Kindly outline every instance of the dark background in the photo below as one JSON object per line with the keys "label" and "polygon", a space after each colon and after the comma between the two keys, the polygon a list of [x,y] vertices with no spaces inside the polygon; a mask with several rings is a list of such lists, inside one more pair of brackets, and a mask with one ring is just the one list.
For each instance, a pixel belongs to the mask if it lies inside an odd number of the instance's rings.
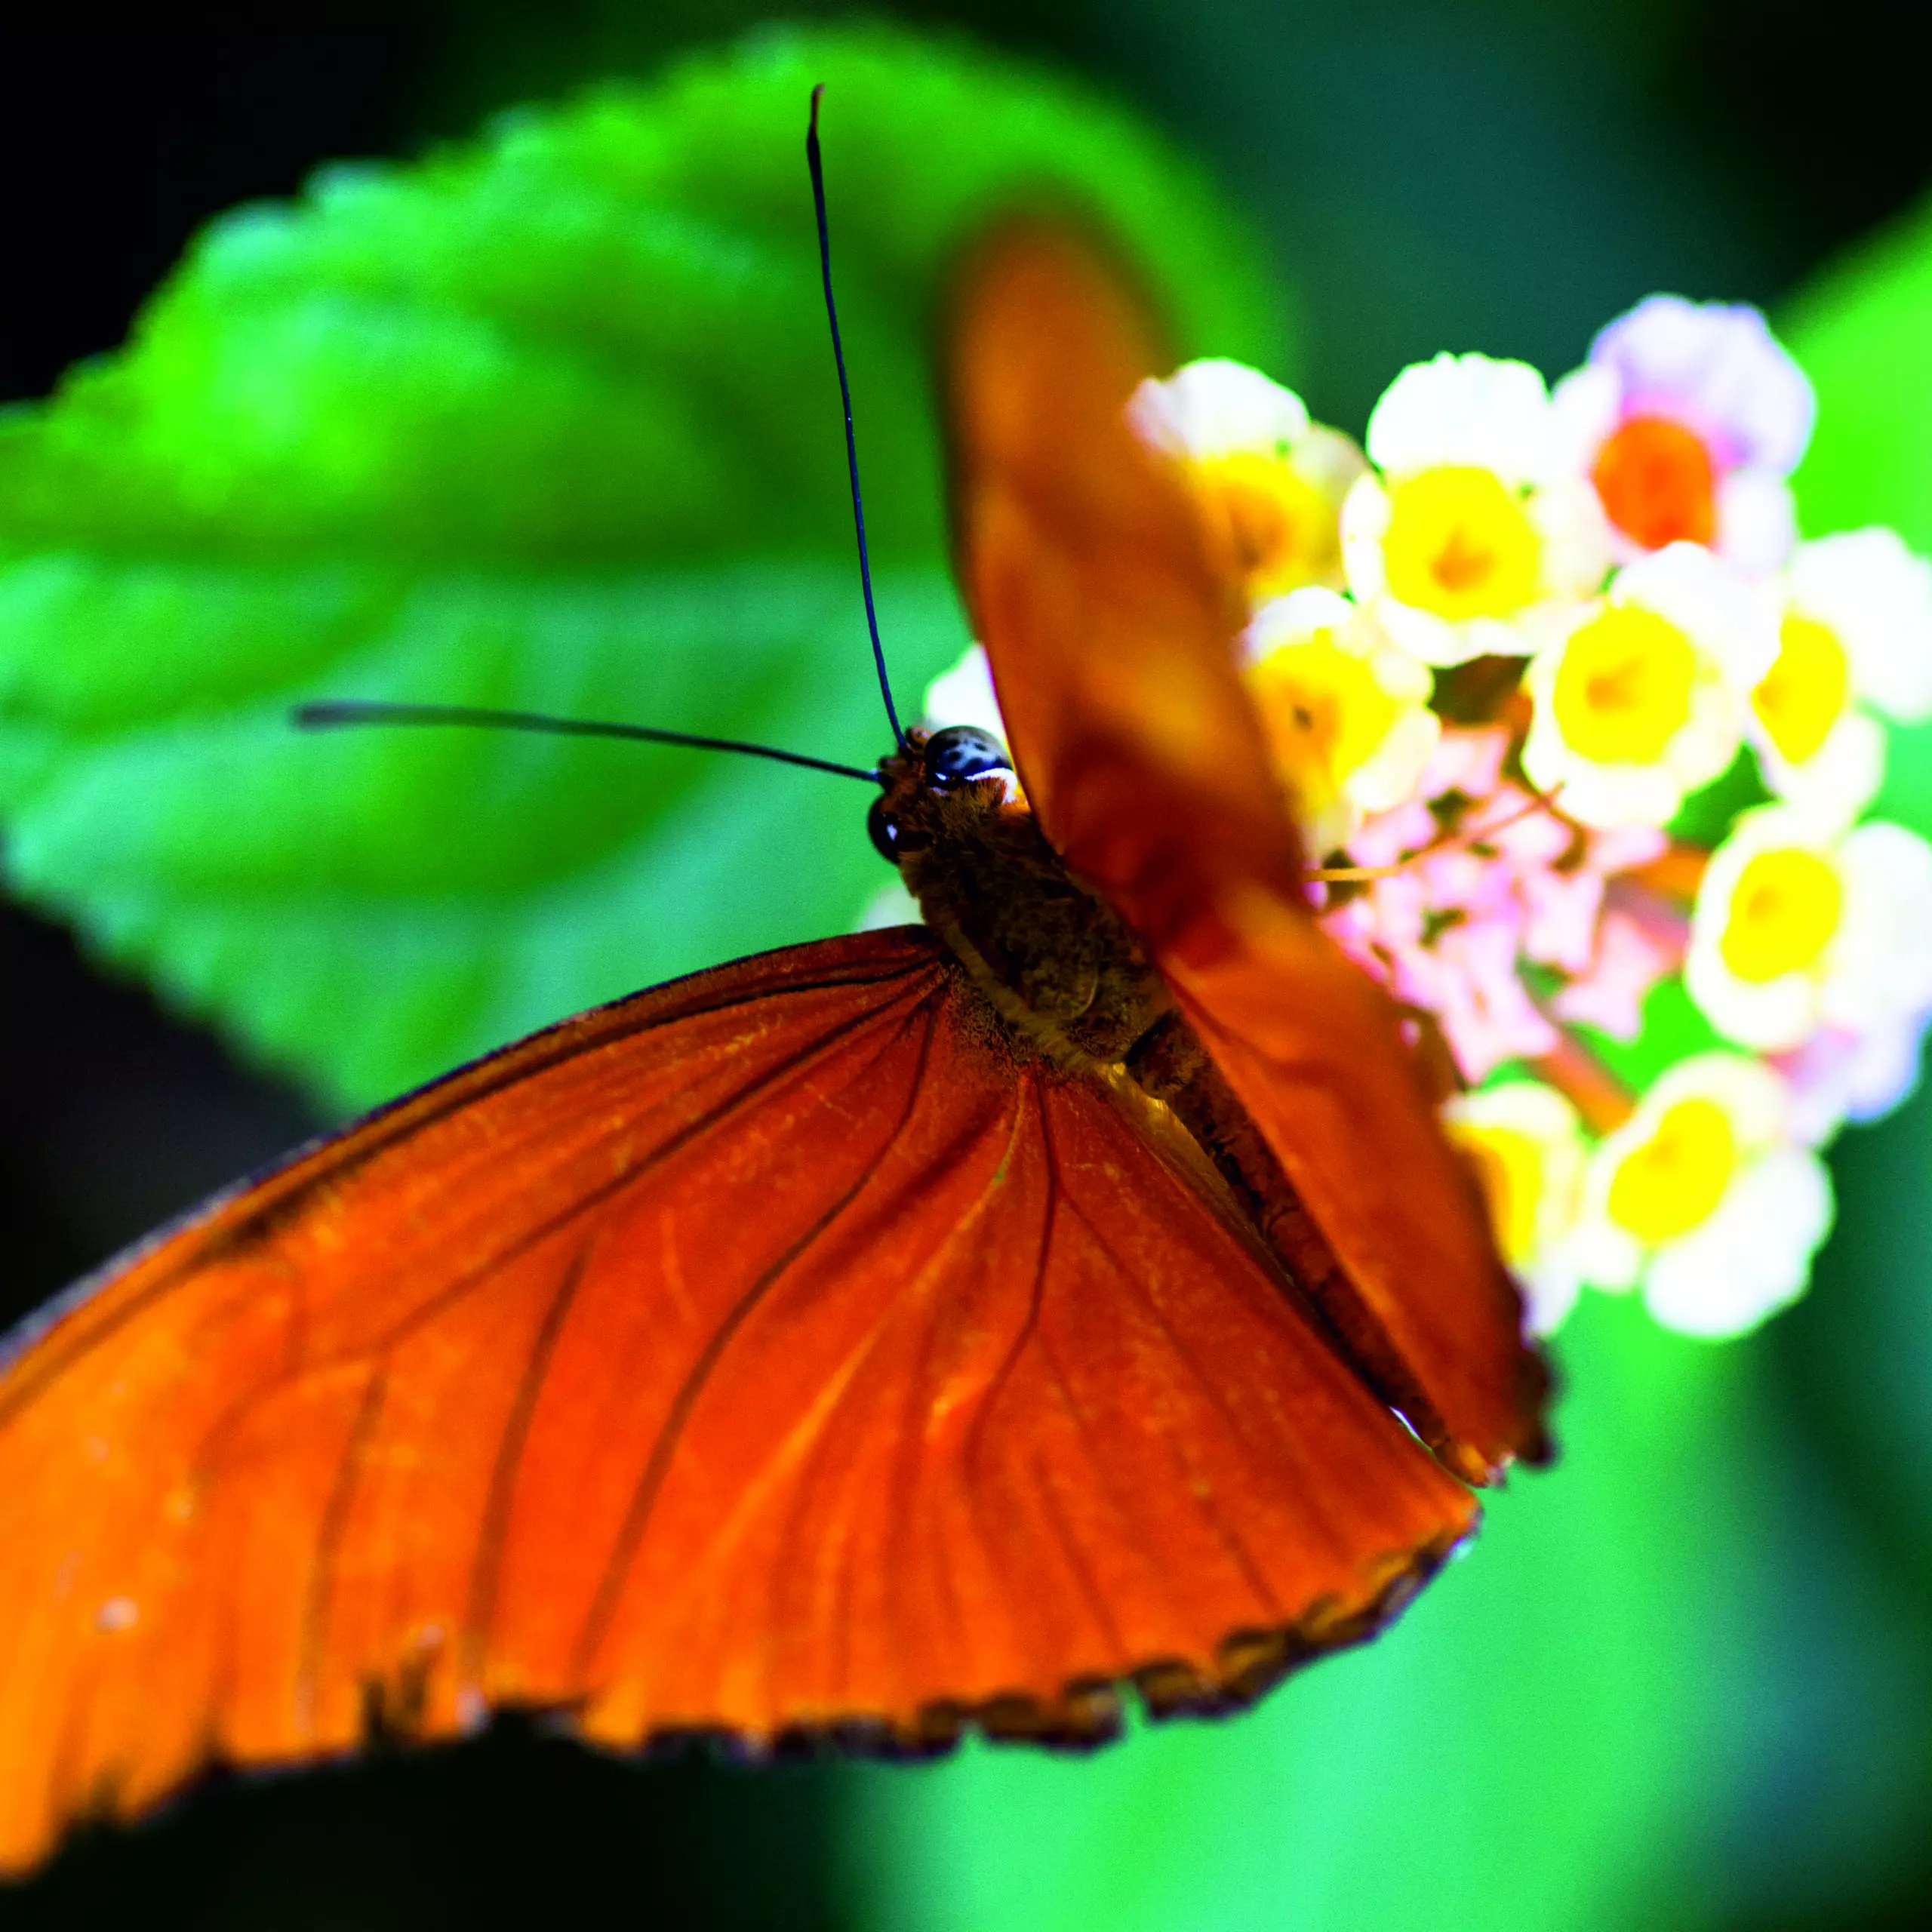
{"label": "dark background", "polygon": [[[1579,360],[1593,327],[1652,288],[1777,303],[1835,251],[1916,198],[1932,174],[1932,122],[1905,5],[1844,0],[1826,17],[1792,0],[1358,0],[1347,7],[1224,0],[967,0],[893,8],[1085,69],[1202,152],[1266,232],[1303,303],[1305,389],[1318,414],[1358,430],[1372,398],[1402,361],[1446,347],[1524,355],[1553,373]],[[513,100],[554,94],[600,72],[645,72],[676,47],[735,31],[762,11],[727,0],[552,0],[544,6],[423,2],[319,16],[280,13],[277,31],[198,26],[127,35],[0,37],[0,398],[44,395],[68,363],[121,343],[137,307],[205,218],[242,200],[293,193],[317,162],[349,155],[406,155]],[[212,1784],[140,1831],[86,1832],[35,1882],[0,1893],[0,1927],[435,1927],[576,1923],[814,1927],[844,1922],[830,1850],[836,1768],[612,1764],[557,1740],[502,1729],[463,1749],[303,1776]],[[214,1041],[92,971],[63,931],[0,908],[0,1322],[9,1321],[126,1241],[321,1124],[300,1096],[236,1066]],[[1814,1388],[1814,1331],[1803,1307],[1768,1334],[1793,1414],[1828,1472],[1841,1462],[1833,1418]],[[1932,1923],[1932,1873],[1901,1874],[1890,1899],[1845,1901],[1838,1924]]]}

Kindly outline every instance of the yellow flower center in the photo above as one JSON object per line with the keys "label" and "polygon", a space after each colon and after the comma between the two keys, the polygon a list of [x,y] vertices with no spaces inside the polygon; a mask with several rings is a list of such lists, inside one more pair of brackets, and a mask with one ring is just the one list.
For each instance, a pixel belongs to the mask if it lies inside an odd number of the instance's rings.
{"label": "yellow flower center", "polygon": [[1497,1243],[1506,1260],[1514,1266],[1531,1259],[1536,1246],[1539,1208],[1545,1183],[1542,1148],[1536,1138],[1518,1130],[1500,1125],[1458,1123],[1451,1125],[1451,1136],[1472,1162],[1486,1201]]}
{"label": "yellow flower center", "polygon": [[1336,506],[1286,460],[1254,451],[1238,451],[1195,463],[1195,481],[1210,514],[1221,522],[1244,574],[1251,599],[1258,601],[1311,583],[1331,582],[1340,575],[1339,515]]}
{"label": "yellow flower center", "polygon": [[1719,949],[1727,968],[1739,980],[1759,984],[1815,966],[1838,928],[1842,908],[1843,888],[1835,867],[1815,852],[1796,847],[1759,853],[1746,863],[1730,900]]}
{"label": "yellow flower center", "polygon": [[1247,675],[1276,764],[1293,791],[1303,814],[1311,817],[1334,803],[1347,781],[1383,746],[1400,707],[1377,679],[1367,660],[1339,648],[1331,630],[1322,629],[1306,640],[1278,648],[1249,669]]}
{"label": "yellow flower center", "polygon": [[1730,1118],[1721,1107],[1710,1100],[1690,1097],[1665,1109],[1651,1137],[1623,1157],[1611,1179],[1607,1205],[1611,1218],[1646,1245],[1655,1246],[1686,1234],[1706,1220],[1721,1201],[1737,1166],[1738,1148]]}
{"label": "yellow flower center", "polygon": [[1850,682],[1847,654],[1835,632],[1816,620],[1794,614],[1783,621],[1779,656],[1752,695],[1752,706],[1776,749],[1790,764],[1802,764],[1814,755],[1847,705]]}
{"label": "yellow flower center", "polygon": [[1695,647],[1678,627],[1652,612],[1632,606],[1610,608],[1579,628],[1566,646],[1554,683],[1553,710],[1564,741],[1582,757],[1601,764],[1647,764],[1657,761],[1689,719],[1697,664]]}
{"label": "yellow flower center", "polygon": [[1541,540],[1521,500],[1488,470],[1465,466],[1440,466],[1395,483],[1390,492],[1390,518],[1383,545],[1389,589],[1399,601],[1454,621],[1509,616],[1534,602],[1539,592],[1541,571]]}

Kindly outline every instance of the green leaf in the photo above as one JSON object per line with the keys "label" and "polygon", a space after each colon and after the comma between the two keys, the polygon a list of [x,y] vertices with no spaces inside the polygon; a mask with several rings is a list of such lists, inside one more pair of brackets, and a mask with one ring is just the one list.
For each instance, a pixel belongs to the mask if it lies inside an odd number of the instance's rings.
{"label": "green leaf", "polygon": [[1792,1909],[1899,1847],[1927,1674],[1913,1638],[1785,1450],[1778,1414],[1758,1384],[1762,1354],[1687,1343],[1659,1331],[1635,1304],[1592,1294],[1564,1334],[1563,1459],[1552,1472],[1515,1477],[1471,1549],[1383,1638],[1291,1681],[1251,1715],[1143,1728],[1109,1752],[1075,1761],[984,1745],[919,1772],[866,1770],[854,1776],[851,1872],[866,1924],[903,1932],[1043,1932],[1100,1925],[1113,1932],[1566,1932],[1714,1924],[1746,1909]]}
{"label": "green leaf", "polygon": [[511,117],[486,141],[406,166],[335,169],[298,206],[248,208],[215,225],[145,313],[126,352],[72,372],[54,401],[0,420],[0,808],[10,881],[182,1004],[344,1101],[372,1100],[576,1008],[728,956],[847,927],[884,875],[863,837],[864,792],[833,777],[669,750],[424,731],[298,737],[284,721],[292,700],[326,694],[500,705],[632,719],[869,762],[886,735],[870,681],[802,140],[809,88],[820,80],[835,256],[885,631],[902,706],[964,645],[948,574],[928,361],[933,320],[960,246],[1004,209],[1046,200],[1106,229],[1165,300],[1178,349],[1280,365],[1284,318],[1251,238],[1224,214],[1204,180],[1143,128],[1071,89],[952,43],[873,30],[770,35],[678,69],[661,83]]}
{"label": "green leaf", "polygon": [[1814,438],[1795,478],[1804,533],[1810,537],[1873,523],[1890,523],[1921,552],[1932,552],[1932,383],[1926,380],[1927,345],[1932,331],[1932,202],[1829,268],[1781,320],[1780,331],[1814,383],[1820,404]]}

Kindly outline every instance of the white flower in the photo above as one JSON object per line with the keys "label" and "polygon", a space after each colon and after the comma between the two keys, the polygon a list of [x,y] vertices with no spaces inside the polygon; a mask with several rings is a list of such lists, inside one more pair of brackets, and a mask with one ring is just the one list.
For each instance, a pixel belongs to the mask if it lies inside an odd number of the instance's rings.
{"label": "white flower", "polygon": [[1354,441],[1339,432],[1311,423],[1302,399],[1250,367],[1216,358],[1191,362],[1164,381],[1145,380],[1129,401],[1130,419],[1146,441],[1184,463],[1208,512],[1222,527],[1243,570],[1251,601],[1258,602],[1309,583],[1339,586],[1342,580],[1338,517],[1343,497],[1367,466]]}
{"label": "white flower", "polygon": [[1922,1044],[1932,1007],[1878,1018],[1855,1031],[1823,1029],[1792,1052],[1773,1057],[1773,1063],[1792,1088],[1793,1137],[1807,1146],[1823,1146],[1847,1122],[1872,1121],[1888,1114],[1906,1100],[1918,1084]]}
{"label": "white flower", "polygon": [[1746,574],[1761,576],[1780,565],[1795,537],[1795,519],[1787,477],[1808,441],[1815,406],[1809,383],[1753,307],[1652,297],[1598,333],[1586,365],[1558,383],[1552,403],[1572,463],[1592,477],[1624,558],[1684,540],[1710,546]]}
{"label": "white flower", "polygon": [[1789,1096],[1780,1077],[1758,1060],[1735,1054],[1705,1053],[1678,1063],[1654,1083],[1628,1121],[1604,1140],[1589,1160],[1574,1251],[1585,1279],[1613,1291],[1641,1286],[1649,1310],[1660,1322],[1685,1334],[1712,1337],[1741,1334],[1803,1292],[1813,1254],[1829,1229],[1832,1214],[1829,1183],[1820,1160],[1792,1139]]}
{"label": "white flower", "polygon": [[1444,353],[1401,370],[1378,402],[1368,423],[1367,447],[1371,461],[1392,478],[1412,476],[1440,466],[1464,464],[1489,471],[1512,489],[1554,480],[1557,456],[1547,393],[1541,375],[1527,363],[1472,354]]}
{"label": "white flower", "polygon": [[1005,744],[1008,740],[1005,724],[998,703],[987,653],[977,644],[970,647],[957,663],[928,685],[924,699],[923,715],[928,730],[937,730],[955,726],[972,726],[989,731]]}
{"label": "white flower", "polygon": [[1716,778],[1731,764],[1742,740],[1745,694],[1764,675],[1778,649],[1770,608],[1706,550],[1681,542],[1625,568],[1604,597],[1585,608],[1567,630],[1533,660],[1525,680],[1535,707],[1522,758],[1531,781],[1546,792],[1559,788],[1563,811],[1591,826],[1667,823],[1689,792]]}
{"label": "white flower", "polygon": [[1249,366],[1228,358],[1202,358],[1183,366],[1171,378],[1144,381],[1129,401],[1130,419],[1148,441],[1177,456],[1201,459],[1251,451],[1284,454],[1309,431],[1311,418],[1300,396]]}
{"label": "white flower", "polygon": [[1451,1099],[1443,1110],[1449,1137],[1472,1159],[1483,1188],[1499,1247],[1525,1292],[1530,1329],[1537,1334],[1550,1334],[1565,1319],[1577,1297],[1580,1278],[1570,1243],[1580,1211],[1586,1154],[1580,1122],[1572,1103],[1552,1088],[1535,1081],[1512,1081]]}
{"label": "white flower", "polygon": [[1687,989],[1724,1037],[1758,1050],[1793,1050],[1824,1028],[1854,1035],[1890,1026],[1932,1004],[1932,846],[1902,826],[1874,820],[1839,835],[1789,806],[1767,806],[1743,814],[1712,858],[1698,889],[1684,971]]}
{"label": "white flower", "polygon": [[1343,506],[1340,534],[1349,586],[1401,647],[1427,663],[1447,666],[1487,654],[1527,655],[1575,600],[1596,589],[1608,561],[1607,535],[1593,491],[1579,478],[1561,474],[1554,422],[1542,379],[1527,364],[1447,353],[1404,370],[1378,403],[1368,424],[1367,452],[1384,474],[1358,481]]}
{"label": "white flower", "polygon": [[1767,783],[1780,795],[1835,823],[1848,823],[1871,800],[1883,778],[1885,733],[1873,711],[1898,721],[1920,721],[1932,712],[1932,565],[1913,554],[1893,530],[1875,527],[1800,546],[1782,580],[1780,651],[1768,672],[1752,691],[1749,727]]}
{"label": "white flower", "polygon": [[1429,706],[1433,682],[1426,668],[1391,645],[1365,612],[1333,591],[1308,586],[1263,606],[1244,637],[1245,681],[1258,709],[1277,768],[1291,795],[1310,850],[1321,854],[1343,844],[1368,813],[1388,810],[1413,795],[1440,735],[1441,721]]}

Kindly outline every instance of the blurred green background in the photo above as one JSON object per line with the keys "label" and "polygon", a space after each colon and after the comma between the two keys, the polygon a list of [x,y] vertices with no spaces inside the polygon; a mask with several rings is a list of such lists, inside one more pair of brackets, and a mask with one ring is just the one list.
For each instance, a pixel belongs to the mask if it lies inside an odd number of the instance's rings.
{"label": "blurred green background", "polygon": [[[1841,1145],[1840,1223],[1811,1295],[1758,1337],[1715,1351],[1658,1334],[1619,1305],[1586,1306],[1561,1346],[1566,1462],[1514,1485],[1460,1563],[1388,1638],[1322,1667],[1230,1724],[1174,1726],[1082,1761],[970,1749],[936,1767],[640,1767],[510,1726],[461,1749],[274,1780],[225,1780],[134,1833],[86,1834],[42,1878],[0,1895],[0,1925],[1803,1928],[1932,1921],[1932,1113],[1924,1097]],[[911,6],[906,19],[1083,75],[1204,163],[1238,226],[1224,230],[1185,166],[1151,150],[1143,186],[1097,135],[1110,189],[1150,216],[1144,251],[1211,346],[1243,349],[1293,376],[1319,414],[1355,429],[1402,362],[1444,347],[1524,355],[1554,375],[1580,358],[1591,332],[1660,288],[1765,303],[1793,331],[1825,394],[1825,438],[1802,483],[1814,530],[1881,517],[1932,548],[1932,252],[1908,215],[1932,171],[1904,7],[1641,0],[1614,10],[1522,1]],[[413,767],[387,795],[457,817],[395,829],[380,883],[416,926],[333,1033],[294,965],[371,923],[368,852],[302,901],[267,903],[258,878],[245,934],[194,901],[195,840],[220,843],[228,795],[157,826],[125,808],[143,775],[192,776],[174,738],[115,736],[135,700],[90,683],[78,629],[17,650],[0,684],[0,781],[24,799],[47,771],[112,752],[57,813],[23,811],[8,861],[43,907],[71,902],[92,946],[137,963],[168,986],[169,1010],[85,956],[57,918],[0,914],[0,1292],[10,1314],[317,1121],[624,964],[832,928],[870,876],[854,816],[822,902],[774,905],[787,826],[838,826],[843,798],[632,768]],[[369,8],[275,30],[0,42],[0,394],[45,395],[75,359],[111,349],[208,217],[234,204],[294,192],[317,164],[346,155],[412,156],[508,104],[648,74],[764,17],[751,5],[605,4]],[[921,502],[892,490],[928,451],[894,278],[915,212],[884,164],[845,149],[862,437],[873,454],[902,697],[952,645]],[[746,574],[731,540],[715,573],[638,594],[686,615],[681,703],[711,701],[688,663],[735,626],[726,715],[863,752],[878,729],[863,680],[784,685],[787,652],[863,670],[855,595]],[[610,798],[644,826],[645,869],[602,877],[644,926],[599,926],[541,859],[487,881],[489,918],[410,869],[442,829],[525,796],[580,829]],[[113,561],[142,543],[114,518],[165,515],[137,478],[82,532],[75,503],[107,503],[91,471],[56,488],[0,464],[0,550]],[[523,607],[499,577],[430,636],[411,674],[513,679]],[[825,407],[823,448],[757,513],[837,531],[838,435],[827,371],[800,408]],[[935,134],[934,206],[1003,143],[1024,144],[992,111]],[[162,642],[208,621],[209,591],[123,603]],[[449,583],[442,540],[426,522],[390,531],[410,580]],[[1891,804],[1932,831],[1932,759],[1907,747]],[[531,602],[537,645],[584,636],[599,663],[596,612]],[[664,685],[552,686],[551,701],[619,703],[635,714]],[[237,232],[196,288],[238,286],[264,259]],[[424,989],[422,1012],[463,1006],[464,1033],[395,1014],[397,989]],[[783,252],[797,201],[764,211],[781,294],[800,262]],[[478,991],[449,960],[515,949],[515,966]],[[176,899],[140,899],[142,863],[173,866]],[[554,585],[561,539],[518,568]],[[0,602],[23,636],[50,601]]]}

